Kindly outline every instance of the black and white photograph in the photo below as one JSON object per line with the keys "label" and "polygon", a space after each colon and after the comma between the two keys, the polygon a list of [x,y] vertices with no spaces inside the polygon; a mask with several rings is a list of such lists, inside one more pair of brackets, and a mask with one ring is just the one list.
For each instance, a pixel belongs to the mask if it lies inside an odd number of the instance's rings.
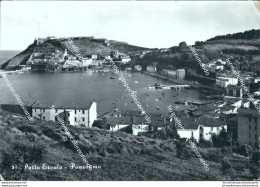
{"label": "black and white photograph", "polygon": [[[203,181],[220,182],[220,187],[243,186],[258,187],[260,177],[260,1],[25,1],[0,1],[0,182],[3,187],[15,187],[10,181],[28,181],[28,187],[31,181],[61,181],[65,183],[69,181],[190,181],[199,182]],[[25,187],[27,183],[16,183],[20,187]],[[188,185],[201,186],[200,182]]]}

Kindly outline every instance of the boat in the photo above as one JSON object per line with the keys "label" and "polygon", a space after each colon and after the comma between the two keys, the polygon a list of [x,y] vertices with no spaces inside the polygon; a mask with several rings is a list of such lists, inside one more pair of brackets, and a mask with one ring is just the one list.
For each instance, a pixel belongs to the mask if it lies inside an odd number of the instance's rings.
{"label": "boat", "polygon": [[110,77],[110,79],[115,79],[115,77]]}
{"label": "boat", "polygon": [[185,102],[181,101],[176,101],[175,104],[185,104]]}

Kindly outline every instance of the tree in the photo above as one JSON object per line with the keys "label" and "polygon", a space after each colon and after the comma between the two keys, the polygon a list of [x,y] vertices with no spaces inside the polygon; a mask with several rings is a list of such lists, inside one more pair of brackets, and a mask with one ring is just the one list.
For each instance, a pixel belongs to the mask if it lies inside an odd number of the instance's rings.
{"label": "tree", "polygon": [[254,179],[258,179],[259,177],[259,166],[254,165],[250,165],[249,168],[250,171],[254,178]]}
{"label": "tree", "polygon": [[177,158],[180,158],[181,160],[181,164],[183,159],[187,159],[191,158],[191,152],[189,148],[187,148],[186,144],[181,142],[176,142],[176,146]]}
{"label": "tree", "polygon": [[107,124],[107,120],[105,119],[101,120],[95,120],[92,126],[95,127],[102,129],[109,130],[109,126],[111,126]]}
{"label": "tree", "polygon": [[260,155],[259,151],[256,151],[252,153],[251,156],[251,161],[256,164],[258,165],[258,163],[260,159]]}
{"label": "tree", "polygon": [[187,45],[186,42],[182,41],[184,42],[180,42],[179,45],[180,48],[184,48],[188,46]]}
{"label": "tree", "polygon": [[219,135],[213,135],[212,139],[213,143],[214,146],[216,147],[231,146],[232,144],[232,138],[231,134],[227,132],[225,128],[222,128],[221,133],[220,131]]}

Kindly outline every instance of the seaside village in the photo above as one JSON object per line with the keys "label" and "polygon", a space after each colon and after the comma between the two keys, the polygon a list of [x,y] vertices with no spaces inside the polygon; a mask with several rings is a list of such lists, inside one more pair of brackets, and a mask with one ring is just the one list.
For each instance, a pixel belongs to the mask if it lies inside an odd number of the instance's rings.
{"label": "seaside village", "polygon": [[[111,112],[104,114],[97,114],[97,110],[98,104],[93,101],[89,104],[78,106],[70,106],[55,104],[55,102],[47,102],[39,101],[26,103],[26,107],[30,110],[32,116],[44,120],[50,120],[54,121],[57,114],[61,116],[68,125],[91,127],[95,124],[106,124],[106,129],[110,131],[121,131],[137,135],[141,135],[144,133],[158,131],[166,131],[168,125],[172,124],[176,126],[178,135],[184,139],[192,139],[198,142],[203,140],[212,141],[212,137],[219,134],[223,129],[232,134],[232,143],[238,142],[241,145],[245,145],[254,149],[259,149],[260,137],[260,116],[256,110],[254,105],[259,105],[260,93],[260,74],[242,70],[240,66],[236,67],[237,58],[229,56],[224,56],[211,61],[205,65],[206,69],[211,73],[215,73],[215,76],[207,76],[197,73],[191,69],[158,69],[157,65],[155,64],[144,67],[140,64],[132,66],[125,66],[126,70],[139,71],[146,74],[169,80],[181,86],[154,85],[146,89],[198,89],[209,101],[202,103],[190,101],[176,101],[174,105],[182,105],[184,109],[177,109],[172,106],[175,113],[182,125],[183,129],[171,118],[171,113],[147,113],[151,120],[151,124],[148,124],[140,111],[121,111],[115,108]],[[114,51],[113,55],[103,56],[95,54],[85,57],[80,61],[77,57],[66,50],[62,52],[58,50],[53,51],[51,48],[43,54],[36,51],[29,58],[27,64],[31,66],[31,70],[66,70],[66,71],[88,67],[92,67],[93,70],[108,71],[113,71],[112,67],[108,65],[107,60],[112,59],[119,63],[126,65],[131,61],[131,57]],[[248,89],[255,99],[254,103],[250,102],[247,96],[242,88],[238,79],[225,64],[228,57],[236,68],[241,78]],[[140,53],[136,53],[141,59],[145,52]],[[9,108],[6,106],[2,106],[2,109]],[[41,39],[36,42],[44,42]],[[180,85],[188,85],[188,87],[182,86]],[[50,106],[54,106],[53,110]]]}

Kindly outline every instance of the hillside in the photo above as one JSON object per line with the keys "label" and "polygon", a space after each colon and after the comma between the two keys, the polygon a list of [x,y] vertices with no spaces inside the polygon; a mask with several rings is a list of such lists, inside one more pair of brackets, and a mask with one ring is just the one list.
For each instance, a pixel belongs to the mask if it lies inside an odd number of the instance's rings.
{"label": "hillside", "polygon": [[[97,54],[102,56],[109,55],[110,55],[111,51],[116,51],[116,50],[120,53],[127,54],[138,51],[148,50],[148,49],[127,44],[127,43],[102,39],[95,39],[92,37],[73,37],[75,38],[70,38],[74,41],[74,45],[78,47],[79,51],[80,54],[84,57],[85,57],[92,54]],[[54,50],[59,50],[64,52],[66,48],[73,53],[72,47],[68,40],[63,38],[59,38],[57,39],[50,39],[41,43],[37,45],[36,41],[32,44],[25,50],[20,53],[13,58],[9,60],[1,66],[1,69],[13,69],[17,67],[19,65],[25,64],[28,59],[33,52],[43,52],[41,53],[47,52],[51,50],[56,51]]]}
{"label": "hillside", "polygon": [[[254,65],[254,69],[260,68],[259,61],[260,63],[260,30],[252,30],[243,32],[240,33],[230,34],[222,36],[217,36],[206,41],[197,41],[194,46],[197,52],[203,63],[207,63],[211,61],[211,60],[222,59],[224,60],[231,56],[233,56],[238,62],[242,63],[249,62],[246,64]],[[138,63],[143,64],[146,66],[151,64],[154,62],[158,62],[158,69],[167,68],[185,68],[199,70],[201,69],[199,64],[192,53],[187,46],[185,42],[181,42],[179,46],[172,47],[165,51],[165,50],[158,49],[146,54]],[[242,62],[240,58],[242,56],[244,57]]]}
{"label": "hillside", "polygon": [[[75,139],[79,141],[79,145],[90,164],[96,165],[100,165],[102,169],[95,169],[91,171],[85,170],[81,170],[69,169],[69,164],[74,163],[80,165],[84,165],[80,157],[72,145],[67,138],[59,123],[49,122],[38,120],[32,124],[23,116],[2,111],[0,111],[0,173],[5,180],[223,180],[227,179],[236,180],[253,180],[247,166],[248,162],[244,159],[227,156],[223,156],[230,161],[234,167],[231,172],[223,175],[219,159],[221,154],[215,148],[207,149],[198,149],[209,166],[210,170],[206,171],[195,154],[191,154],[191,157],[183,160],[176,157],[176,147],[174,142],[170,139],[166,140],[153,139],[142,136],[135,136],[119,132],[110,132],[94,128],[89,129],[69,127],[69,130]],[[68,168],[61,170],[26,170],[21,168],[26,164],[33,165],[41,165],[44,163],[53,166],[58,164]],[[17,169],[12,169],[12,166],[17,166]]]}

